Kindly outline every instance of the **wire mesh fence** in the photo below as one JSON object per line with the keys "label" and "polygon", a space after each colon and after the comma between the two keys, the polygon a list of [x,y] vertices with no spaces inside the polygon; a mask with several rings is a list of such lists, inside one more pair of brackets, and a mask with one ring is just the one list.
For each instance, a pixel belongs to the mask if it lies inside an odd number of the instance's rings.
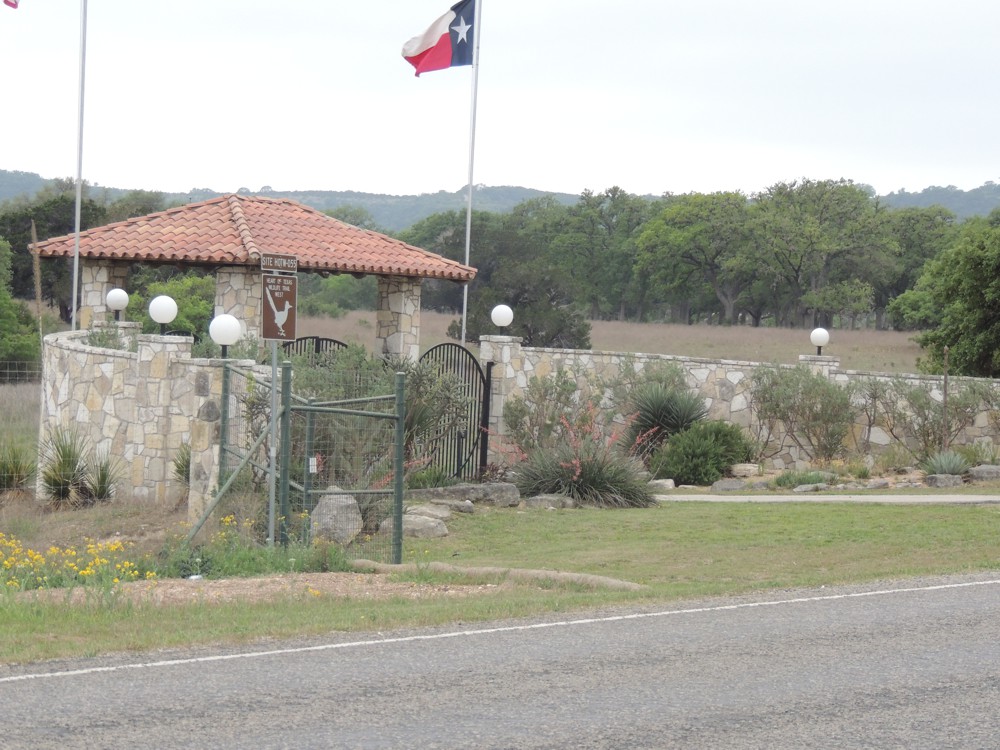
{"label": "wire mesh fence", "polygon": [[40,382],[42,374],[42,366],[40,362],[36,360],[28,361],[8,361],[0,361],[0,384],[33,383]]}
{"label": "wire mesh fence", "polygon": [[[316,368],[302,372],[301,382],[296,377],[296,387],[309,395],[281,394],[277,384],[273,397],[271,382],[246,371],[231,367],[223,407],[220,461],[220,484],[232,480],[223,506],[274,539],[307,542],[325,540],[341,545],[348,556],[391,562],[398,557],[399,534],[392,531],[397,515],[396,479],[401,458],[396,442],[400,394],[395,393],[394,374],[381,368],[358,371],[317,372]],[[272,398],[279,401],[279,413],[287,409],[287,415],[272,429]],[[271,448],[276,458],[275,490],[272,494],[269,479]]]}

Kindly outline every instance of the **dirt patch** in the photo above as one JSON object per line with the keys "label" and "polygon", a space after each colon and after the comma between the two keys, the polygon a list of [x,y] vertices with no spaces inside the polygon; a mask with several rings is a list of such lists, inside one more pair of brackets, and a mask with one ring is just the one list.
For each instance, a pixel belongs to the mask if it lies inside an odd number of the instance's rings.
{"label": "dirt patch", "polygon": [[[338,573],[308,573],[211,580],[203,579],[165,579],[120,584],[115,587],[114,598],[135,603],[147,602],[164,606],[198,603],[212,604],[234,602],[252,603],[285,600],[306,600],[314,598],[333,598],[376,601],[394,598],[417,599],[466,596],[496,593],[514,584],[487,584],[461,585],[395,581],[385,574]],[[21,593],[18,597],[83,604],[101,594],[90,589],[79,587],[72,590],[46,590]]]}

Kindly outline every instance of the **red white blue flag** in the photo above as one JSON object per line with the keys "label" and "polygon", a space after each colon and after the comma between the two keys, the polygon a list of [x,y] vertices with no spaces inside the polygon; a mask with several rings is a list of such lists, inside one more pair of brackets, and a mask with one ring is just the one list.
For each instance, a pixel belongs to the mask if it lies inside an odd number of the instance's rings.
{"label": "red white blue flag", "polygon": [[403,45],[402,55],[416,70],[417,77],[424,72],[444,69],[456,66],[469,65],[473,64],[473,35],[475,7],[475,0],[462,0],[451,7],[449,11],[439,18],[422,34],[409,40]]}

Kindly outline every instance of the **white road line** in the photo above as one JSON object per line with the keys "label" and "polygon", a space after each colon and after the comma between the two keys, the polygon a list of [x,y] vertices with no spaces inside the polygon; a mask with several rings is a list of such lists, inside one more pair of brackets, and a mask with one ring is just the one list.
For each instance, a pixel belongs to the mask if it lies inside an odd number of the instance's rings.
{"label": "white road line", "polygon": [[1000,584],[1000,579],[981,581],[847,593],[681,609],[550,622],[456,631],[434,634],[375,639],[301,647],[126,664],[55,672],[37,673],[0,677],[0,683],[9,683],[29,680],[58,678],[128,670],[147,669],[233,660],[401,643],[435,640],[601,623],[734,610],[879,596],[907,593],[933,591]]}

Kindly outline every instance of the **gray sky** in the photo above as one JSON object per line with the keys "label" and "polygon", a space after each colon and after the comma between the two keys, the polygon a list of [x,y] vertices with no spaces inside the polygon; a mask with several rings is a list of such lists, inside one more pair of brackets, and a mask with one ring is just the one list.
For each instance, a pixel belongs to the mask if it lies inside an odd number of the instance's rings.
{"label": "gray sky", "polygon": [[[879,193],[947,184],[967,190],[1000,178],[1000,105],[995,94],[1000,64],[996,43],[1000,6],[995,0],[686,0],[483,0],[474,181],[489,185],[515,185],[571,193],[617,186],[634,193],[741,190],[750,194],[782,180],[844,178],[872,185]],[[415,76],[399,53],[404,42],[427,27],[456,0],[88,0],[83,177],[100,185],[183,192],[192,189],[354,190],[398,195],[457,190],[467,182],[472,68],[460,67]],[[56,177],[76,175],[81,0],[22,0],[16,11],[0,4],[0,65],[3,71],[0,167]]]}

